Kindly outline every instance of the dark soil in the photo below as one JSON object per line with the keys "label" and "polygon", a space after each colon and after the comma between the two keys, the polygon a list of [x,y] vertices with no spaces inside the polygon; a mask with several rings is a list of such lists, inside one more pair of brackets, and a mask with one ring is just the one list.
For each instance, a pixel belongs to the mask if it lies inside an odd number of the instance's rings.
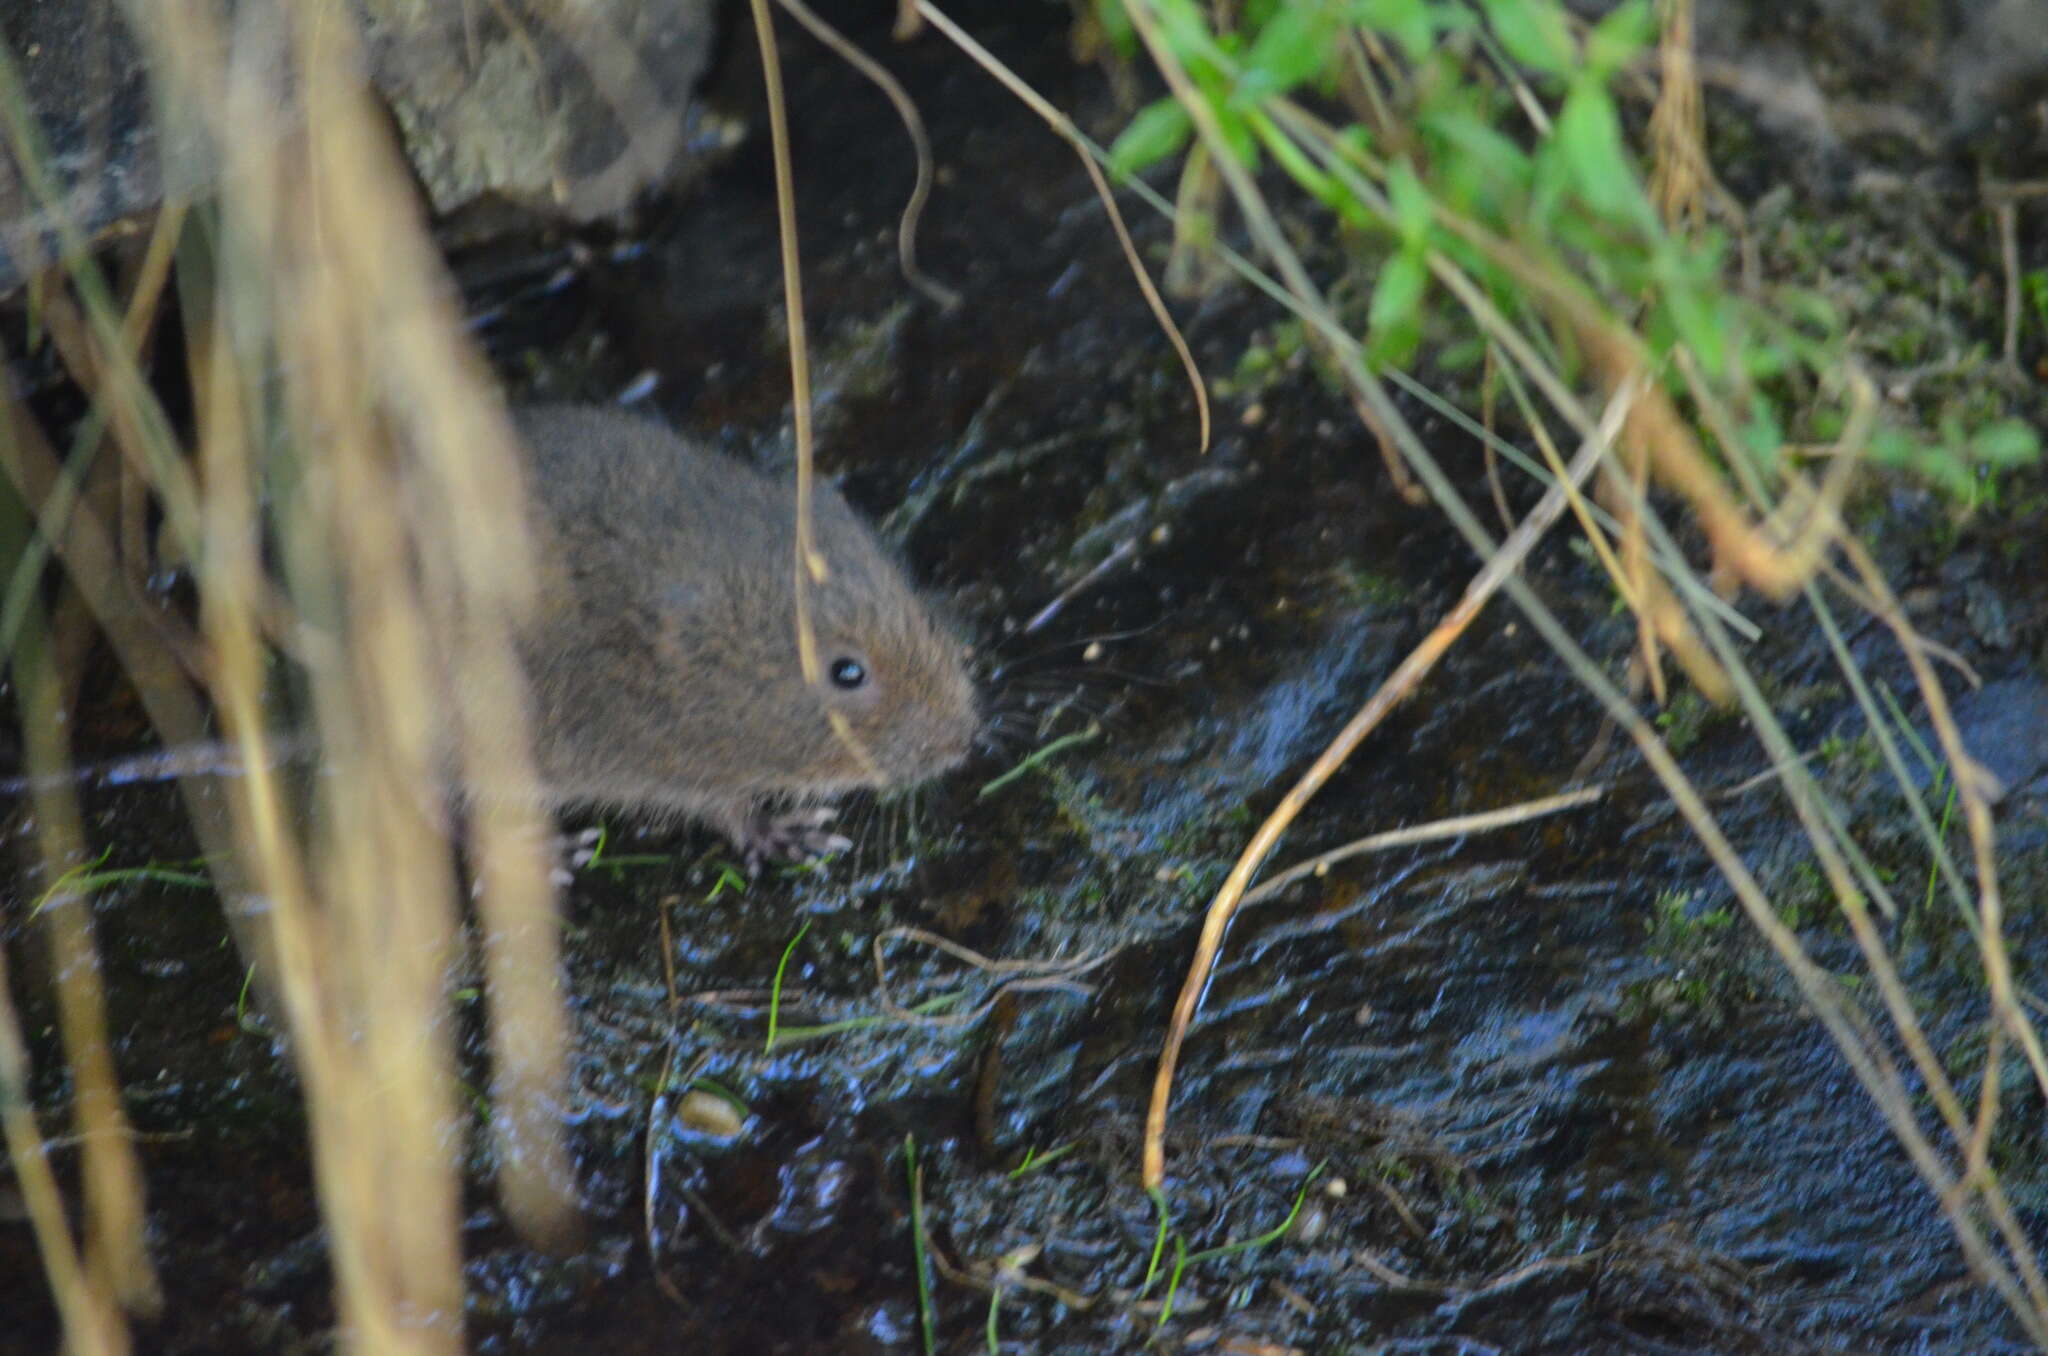
{"label": "dark soil", "polygon": [[[890,234],[912,167],[885,102],[806,39],[788,41],[823,460],[974,634],[1011,746],[909,804],[854,809],[861,847],[827,869],[717,890],[719,843],[612,824],[619,865],[586,870],[564,895],[578,1049],[573,1114],[592,1241],[568,1259],[527,1252],[501,1221],[476,1160],[467,1222],[473,1345],[492,1352],[865,1353],[921,1350],[906,1145],[915,1143],[939,1351],[1131,1350],[1560,1353],[2024,1350],[2018,1325],[1971,1276],[1936,1201],[1624,740],[1598,771],[1622,789],[1599,807],[1496,834],[1352,861],[1239,919],[1182,1060],[1169,1142],[1171,1241],[1138,1181],[1138,1145],[1159,1043],[1208,898],[1256,823],[1464,586],[1476,562],[1438,515],[1393,495],[1373,439],[1243,290],[1176,305],[1205,373],[1239,376],[1204,456],[1182,372],[1131,283],[1102,210],[1067,148],[936,37],[898,48],[868,33],[929,117],[945,179],[922,231],[924,266],[966,299],[947,314],[904,285]],[[242,971],[204,894],[143,882],[103,893],[95,917],[169,1306],[141,1349],[180,1353],[328,1350],[333,1310],[299,1102],[281,1050],[235,1024]],[[651,404],[682,429],[769,460],[787,454],[786,372],[766,149],[752,144],[702,188],[619,239],[534,235],[455,256],[488,348],[517,394],[606,400],[652,372]],[[1322,794],[1281,847],[1276,867],[1370,832],[1561,790],[1600,729],[1599,710],[1502,602]],[[1998,254],[1963,165],[1939,165],[1880,192],[1780,190],[1751,206],[1770,261],[1852,296],[1891,377],[1998,339]],[[1858,513],[1922,626],[2012,693],[2038,693],[2048,632],[2048,487],[2013,474],[1973,514],[1904,481],[1875,481]],[[1748,655],[1872,852],[1917,907],[1928,865],[1861,753],[1859,719],[1805,612],[1738,600],[1763,633]],[[1861,973],[1783,801],[1766,788],[1718,805],[1740,849],[1825,966]],[[1889,932],[1937,1048],[1972,1068],[1985,1012],[1971,944],[1940,897]],[[983,37],[1059,104],[1107,134],[1120,118],[1101,73],[1069,63],[1062,8],[1004,7]],[[2000,804],[2011,944],[2022,983],[2048,951],[2042,905],[2048,822],[2038,781]],[[1529,578],[1615,674],[1634,644],[1602,573],[1560,538],[1539,550]],[[120,865],[193,856],[168,786],[94,791],[92,829]],[[44,968],[19,890],[4,917],[48,1126],[68,1103]],[[48,1351],[56,1338],[27,1227],[0,1222],[0,1351]],[[1741,723],[1682,695],[1664,724],[1695,779],[1722,788],[1763,767]],[[1980,362],[1915,376],[1909,409],[1985,399],[2039,419],[2041,388]],[[2019,1079],[2007,1091],[1999,1167],[2025,1218],[2039,1221],[2041,1100]],[[897,928],[922,928],[1001,960],[1102,958],[1068,987],[1010,990]],[[749,1110],[735,1137],[688,1128],[666,1083],[681,1072],[716,1081]],[[782,1026],[881,1019],[762,1052],[766,1002],[691,995],[765,991],[791,939]],[[1476,503],[1487,499],[1477,444],[1419,407],[1410,416]],[[1837,598],[1871,677],[1904,694],[1911,682],[1884,633]],[[1031,747],[1096,731],[985,798],[976,793]],[[1129,554],[1029,635],[1024,622],[1127,542]],[[948,997],[967,1022],[890,1020],[887,1006]],[[474,1004],[462,1006],[469,1087],[489,1078]],[[2029,214],[2025,264],[2048,266],[2048,213]],[[660,953],[667,912],[682,1022],[671,1022]],[[733,100],[751,79],[740,43],[722,78]],[[1167,238],[1151,220],[1134,222],[1155,265]],[[1753,160],[1726,170],[1731,183],[1771,181]]]}

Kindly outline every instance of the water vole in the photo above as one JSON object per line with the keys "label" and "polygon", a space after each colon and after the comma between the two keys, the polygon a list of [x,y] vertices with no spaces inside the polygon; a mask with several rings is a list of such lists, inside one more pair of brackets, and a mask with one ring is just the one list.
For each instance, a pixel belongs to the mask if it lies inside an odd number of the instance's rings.
{"label": "water vole", "polygon": [[[748,858],[803,858],[846,844],[827,830],[820,801],[850,789],[914,786],[962,762],[977,731],[976,698],[963,645],[932,617],[896,564],[836,492],[821,483],[813,499],[814,534],[830,577],[806,589],[822,681],[806,683],[799,664],[794,597],[795,507],[793,488],[719,454],[698,449],[655,422],[608,408],[557,406],[519,410],[515,419],[530,452],[532,517],[541,571],[541,606],[519,643],[533,695],[539,776],[550,798],[701,820],[725,833]],[[835,729],[830,713],[841,715],[857,749]]]}

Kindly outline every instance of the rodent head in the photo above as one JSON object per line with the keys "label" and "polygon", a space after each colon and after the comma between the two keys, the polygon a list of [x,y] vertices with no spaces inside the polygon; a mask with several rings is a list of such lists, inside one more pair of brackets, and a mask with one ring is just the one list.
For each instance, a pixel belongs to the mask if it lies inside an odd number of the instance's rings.
{"label": "rodent head", "polygon": [[857,784],[886,788],[917,784],[957,765],[966,758],[979,725],[976,694],[967,673],[966,648],[940,625],[901,579],[862,582],[873,587],[844,588],[835,574],[854,572],[841,563],[822,585],[807,590],[819,669],[818,682],[808,685],[820,709],[822,726],[807,726],[811,737],[822,739],[814,766]]}
{"label": "rodent head", "polygon": [[716,709],[720,722],[684,721],[699,730],[722,727],[733,742],[732,759],[713,755],[714,762],[751,764],[747,779],[759,793],[826,794],[858,787],[886,789],[917,785],[964,761],[980,725],[966,647],[934,617],[907,580],[837,494],[823,488],[814,501],[815,542],[828,567],[823,582],[806,580],[805,601],[818,662],[816,681],[805,681],[799,652],[793,528],[771,534],[744,567],[722,573],[709,598],[700,584],[677,596],[662,628],[677,646],[678,702],[689,710]]}

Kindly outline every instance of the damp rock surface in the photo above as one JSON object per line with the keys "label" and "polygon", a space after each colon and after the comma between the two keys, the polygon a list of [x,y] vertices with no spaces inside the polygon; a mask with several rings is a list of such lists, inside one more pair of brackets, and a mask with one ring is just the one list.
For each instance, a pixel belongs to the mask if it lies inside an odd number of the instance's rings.
{"label": "damp rock surface", "polygon": [[[473,1146],[465,1228],[471,1344],[482,1352],[884,1353],[922,1350],[918,1232],[939,1349],[1063,1353],[1170,1350],[1792,1353],[2026,1350],[2010,1314],[1973,1279],[1934,1197],[1680,819],[1625,751],[1595,761],[1612,794],[1577,813],[1343,862],[1247,910],[1233,926],[1182,1059],[1168,1128],[1167,1218],[1137,1184],[1138,1149],[1160,1043],[1210,896],[1259,822],[1370,692],[1453,604],[1479,564],[1436,514],[1392,493],[1375,445],[1258,298],[1232,290],[1176,306],[1203,371],[1233,376],[1204,453],[1182,372],[1134,288],[1100,206],[1065,146],[932,35],[896,48],[877,26],[855,34],[901,73],[930,119],[942,184],[921,231],[922,265],[964,299],[943,311],[903,281],[891,234],[913,167],[884,100],[806,41],[788,45],[822,463],[976,637],[1002,749],[911,803],[848,807],[856,851],[822,869],[734,881],[711,838],[621,822],[562,897],[576,1050],[570,1111],[590,1239],[574,1257],[536,1256],[504,1224]],[[205,896],[138,881],[96,898],[119,1057],[151,1187],[153,1241],[171,1301],[143,1348],[190,1353],[326,1349],[334,1316],[298,1096],[282,1049],[237,1007],[243,978]],[[553,228],[453,257],[481,341],[519,399],[638,399],[694,436],[771,464],[787,455],[788,410],[772,191],[756,144],[644,235],[565,240]],[[1601,715],[1525,623],[1497,602],[1329,785],[1285,839],[1267,873],[1368,834],[1557,792],[1601,736]],[[1912,484],[1887,480],[1853,507],[1911,616],[1986,682],[1944,666],[1970,746],[2037,770],[2048,496],[2032,472],[1966,522]],[[1740,598],[1751,649],[1801,748],[1908,908],[1884,924],[1936,1048],[1981,1069],[1984,1007],[1974,951],[1804,614]],[[1874,345],[1910,322],[1936,350],[1995,331],[1986,233],[1957,227],[1973,200],[1930,183],[1880,200],[1777,196],[1754,214],[1768,244],[1874,315]],[[1805,844],[1741,722],[1680,693],[1659,723],[1781,913],[1832,976],[1860,970]],[[1122,125],[1105,81],[1066,57],[1063,15],[1005,8],[976,32],[1098,132]],[[1531,583],[1613,674],[1637,643],[1595,564],[1557,541],[1531,558]],[[2048,847],[2036,795],[2003,801],[2011,949],[2023,978],[2043,963]],[[92,823],[124,862],[189,858],[169,787],[94,790]],[[49,1351],[55,1333],[28,1232],[0,1216],[0,1350]],[[5,914],[47,1125],[67,1096],[31,926]],[[2039,1210],[2038,1098],[2014,1081],[1994,1154],[2022,1209]],[[1470,435],[1417,406],[1409,414],[1474,503],[1488,503],[1485,463]],[[1933,301],[1913,320],[1872,298],[1872,260],[1919,261]],[[1844,641],[1893,694],[1912,681],[1882,625],[1859,616]],[[467,1087],[488,1086],[480,1000],[456,1003]],[[2001,601],[2002,636],[1954,601],[1970,585]],[[1914,378],[1930,419],[1966,378]],[[1163,257],[1161,225],[1133,218],[1144,257]],[[1768,177],[1774,161],[1725,166],[1732,183]]]}

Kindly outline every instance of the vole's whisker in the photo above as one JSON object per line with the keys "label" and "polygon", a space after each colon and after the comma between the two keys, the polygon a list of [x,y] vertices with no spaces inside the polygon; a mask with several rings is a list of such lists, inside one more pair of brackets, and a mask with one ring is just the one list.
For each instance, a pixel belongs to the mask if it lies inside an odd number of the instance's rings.
{"label": "vole's whisker", "polygon": [[1142,626],[1119,631],[1097,633],[1063,641],[999,663],[987,676],[987,682],[993,686],[1010,680],[1010,671],[1036,662],[1048,656],[1079,647],[1083,649],[1096,644],[1110,644],[1144,635],[1164,624],[1162,619]]}

